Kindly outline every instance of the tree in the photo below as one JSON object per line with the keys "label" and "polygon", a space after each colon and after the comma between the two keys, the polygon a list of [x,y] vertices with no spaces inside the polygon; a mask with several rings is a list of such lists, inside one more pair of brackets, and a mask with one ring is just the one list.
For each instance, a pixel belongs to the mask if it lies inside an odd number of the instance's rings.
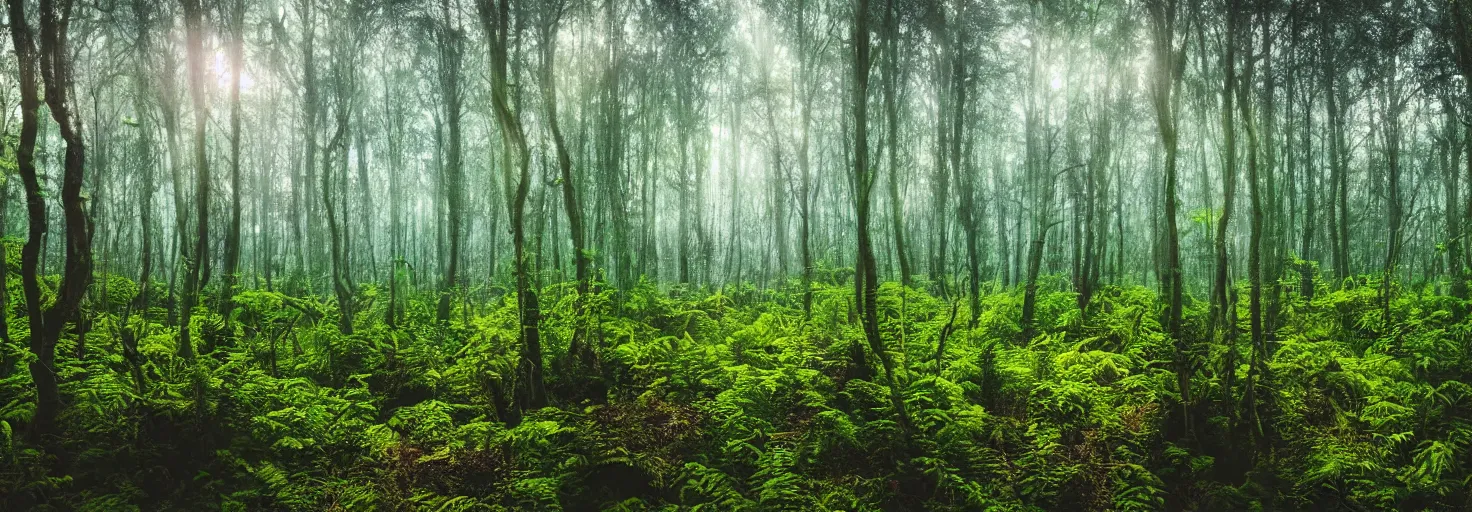
{"label": "tree", "polygon": [[[318,126],[319,85],[317,75],[315,35],[317,30],[314,4],[319,0],[298,0],[297,9],[303,24],[301,46],[302,55],[301,68],[301,109],[303,136],[302,157],[299,174],[295,175],[295,182],[301,186],[302,194],[298,200],[298,212],[305,215],[304,219],[293,218],[293,228],[297,244],[298,272],[307,277],[309,283],[317,274],[318,263],[317,252],[306,255],[307,240],[321,240],[317,234],[318,218],[315,199]],[[294,184],[293,191],[295,197],[296,188]],[[312,286],[306,288],[316,291]]]}
{"label": "tree", "polygon": [[246,9],[244,0],[235,0],[232,5],[230,18],[231,38],[229,54],[231,73],[231,88],[230,97],[231,119],[230,123],[231,139],[230,181],[231,185],[230,208],[230,219],[224,244],[224,266],[225,282],[222,288],[222,315],[228,324],[235,305],[233,295],[239,279],[240,238],[242,209],[241,192],[242,188],[241,173],[241,104],[240,100],[242,76],[244,39],[244,21]]}
{"label": "tree", "polygon": [[[1445,7],[1448,15],[1445,22],[1452,46],[1455,65],[1462,76],[1464,104],[1472,105],[1472,32],[1472,2],[1448,0]],[[1456,261],[1449,264],[1453,280],[1452,295],[1464,300],[1468,298],[1468,278],[1462,257],[1461,227],[1458,221],[1462,214],[1455,189],[1455,171],[1451,169],[1447,197],[1448,257]],[[1468,185],[1472,188],[1472,122],[1463,120],[1464,133],[1462,142],[1467,147],[1465,160]],[[1452,124],[1449,119],[1447,137],[1449,146],[1453,137]],[[1472,117],[1472,108],[1464,108],[1463,117]],[[1472,199],[1472,189],[1467,193]],[[1463,310],[1457,314],[1466,314]]]}
{"label": "tree", "polygon": [[[31,333],[30,348],[37,359],[28,365],[37,390],[37,407],[31,423],[31,435],[35,438],[54,432],[56,417],[61,407],[55,364],[55,349],[64,326],[77,318],[79,306],[92,278],[92,228],[83,203],[85,152],[80,122],[71,111],[70,94],[73,84],[71,56],[67,39],[73,4],[68,0],[42,0],[39,5],[40,44],[33,40],[25,12],[25,0],[8,0],[8,13],[13,44],[19,69],[22,124],[16,159],[27,199],[28,239],[22,250],[22,278]],[[43,308],[39,264],[42,245],[48,230],[48,217],[34,158],[40,101],[35,80],[38,60],[47,105],[65,144],[61,190],[66,259],[54,302]]]}
{"label": "tree", "polygon": [[[590,291],[590,266],[591,260],[585,240],[585,230],[571,158],[561,127],[558,110],[556,63],[558,30],[567,8],[566,2],[556,0],[545,3],[538,29],[538,40],[540,51],[540,82],[547,127],[551,136],[556,156],[564,209],[567,217],[569,235],[572,246],[574,273],[578,296],[576,310],[581,314],[586,311],[586,296]],[[584,328],[574,329],[568,352],[576,357],[583,357]]]}
{"label": "tree", "polygon": [[[1265,379],[1267,353],[1264,332],[1262,298],[1263,285],[1262,264],[1263,212],[1259,158],[1261,153],[1256,118],[1251,115],[1251,88],[1254,77],[1256,58],[1245,62],[1239,91],[1241,115],[1248,143],[1248,183],[1251,208],[1249,256],[1248,270],[1250,285],[1250,300],[1249,307],[1252,354],[1249,379],[1247,383],[1246,405],[1251,431],[1255,438],[1260,437],[1264,426],[1259,415],[1257,385]],[[1252,55],[1251,34],[1249,29],[1245,46],[1248,55]],[[1235,309],[1227,316],[1235,323]],[[1227,371],[1235,371],[1234,365]],[[1264,30],[1265,39],[1269,34]]]}
{"label": "tree", "polygon": [[[906,288],[911,286],[912,271],[905,233],[904,204],[901,198],[899,182],[902,171],[899,162],[899,136],[901,127],[898,105],[900,74],[900,21],[895,0],[886,0],[884,27],[884,49],[885,67],[883,72],[884,102],[886,125],[886,142],[888,149],[888,196],[891,207],[891,220],[901,283]],[[963,193],[964,200],[962,206],[969,213],[972,202],[970,194]],[[975,269],[974,239],[969,249]],[[974,225],[968,224],[968,236],[975,232]],[[972,280],[975,287],[976,276],[973,271]],[[973,302],[973,322],[976,310]]]}
{"label": "tree", "polygon": [[[123,332],[120,337],[124,356],[132,368],[135,385],[141,392],[144,385],[144,374],[137,347],[137,334],[128,324],[134,311],[146,313],[148,309],[154,258],[153,238],[154,228],[153,219],[156,163],[152,127],[140,123],[137,129],[137,151],[140,180],[138,191],[140,234],[138,291],[123,314]],[[152,74],[149,63],[153,50],[153,43],[151,30],[153,23],[152,4],[146,0],[132,0],[131,5],[137,27],[134,85],[134,113],[141,119],[149,109],[146,101],[152,91],[148,77]]]}
{"label": "tree", "polygon": [[463,98],[460,81],[464,33],[453,23],[449,0],[441,0],[441,21],[434,31],[438,38],[437,53],[438,76],[441,98],[444,105],[443,119],[448,131],[448,139],[446,143],[443,170],[444,182],[442,189],[447,210],[448,256],[445,263],[443,280],[440,285],[437,318],[440,323],[447,323],[450,317],[451,301],[454,290],[458,285],[458,274],[461,257],[464,176],[462,156],[461,125]]}
{"label": "tree", "polygon": [[1228,230],[1235,199],[1237,157],[1234,94],[1237,84],[1235,57],[1238,45],[1240,17],[1238,0],[1227,0],[1225,8],[1225,32],[1222,62],[1223,76],[1221,116],[1223,169],[1222,175],[1224,200],[1220,216],[1216,225],[1215,248],[1215,278],[1212,290],[1212,325],[1220,325],[1228,344],[1235,339],[1236,325],[1236,308],[1229,300],[1228,257],[1227,248]]}
{"label": "tree", "polygon": [[[1048,232],[1060,222],[1052,219],[1056,198],[1057,181],[1060,176],[1074,171],[1083,165],[1072,164],[1058,171],[1053,171],[1053,162],[1057,148],[1055,132],[1047,119],[1046,112],[1051,104],[1051,96],[1039,91],[1043,87],[1042,66],[1042,47],[1051,36],[1044,32],[1039,2],[1031,2],[1030,7],[1030,33],[1033,40],[1029,46],[1029,66],[1025,82],[1024,128],[1025,150],[1024,161],[1027,185],[1026,190],[1031,193],[1031,238],[1027,252],[1026,273],[1023,289],[1024,296],[1020,314],[1021,342],[1026,343],[1031,341],[1035,333],[1035,318],[1039,277],[1041,273]],[[955,162],[960,163],[957,155]]]}
{"label": "tree", "polygon": [[970,15],[964,3],[959,3],[953,22],[954,41],[950,42],[952,54],[951,87],[952,130],[950,135],[951,153],[951,167],[958,185],[960,201],[958,206],[959,222],[965,231],[968,277],[968,293],[971,316],[968,325],[974,328],[977,324],[980,314],[980,264],[979,233],[981,220],[976,209],[975,176],[972,167],[963,161],[963,147],[968,145],[964,133],[967,110],[968,87],[972,81],[967,65],[969,54],[969,34],[974,28],[968,23]]}
{"label": "tree", "polygon": [[511,220],[521,351],[514,394],[518,409],[523,410],[546,406],[546,395],[542,371],[542,350],[539,332],[541,313],[536,290],[532,286],[533,262],[526,246],[525,205],[531,185],[530,154],[519,114],[509,92],[509,75],[510,43],[513,33],[512,14],[510,0],[478,0],[478,10],[483,27],[487,35],[491,65],[491,97],[502,139],[502,170],[507,184],[506,203]]}
{"label": "tree", "polygon": [[1185,44],[1177,44],[1177,29],[1182,17],[1178,0],[1149,0],[1146,5],[1150,20],[1150,36],[1153,67],[1149,87],[1158,131],[1165,155],[1164,162],[1165,274],[1161,277],[1169,297],[1165,318],[1167,333],[1175,342],[1175,369],[1183,407],[1183,421],[1188,433],[1190,429],[1189,415],[1184,411],[1192,401],[1191,392],[1192,364],[1189,354],[1189,344],[1185,338],[1182,324],[1184,276],[1181,268],[1176,191],[1177,187],[1179,87],[1186,60]]}
{"label": "tree", "polygon": [[[821,77],[822,57],[827,54],[828,41],[823,35],[824,26],[820,24],[822,3],[811,0],[768,0],[763,2],[764,8],[773,18],[782,22],[796,61],[795,90],[798,113],[799,137],[795,150],[797,180],[795,195],[797,199],[796,208],[799,217],[798,241],[803,267],[803,304],[805,315],[811,314],[813,296],[812,290],[815,266],[813,246],[814,203],[822,183],[816,183],[812,165],[814,104],[824,83]],[[736,109],[732,130],[733,158],[739,162],[740,130],[740,111]],[[733,199],[737,184],[733,173]],[[737,202],[732,200],[733,213]],[[737,217],[732,213],[733,226]],[[733,167],[739,169],[739,163]]]}
{"label": "tree", "polygon": [[895,365],[880,335],[877,310],[878,276],[869,228],[869,215],[872,201],[870,196],[874,182],[874,171],[868,163],[868,126],[867,111],[871,45],[869,23],[869,0],[856,0],[853,6],[854,18],[852,29],[852,43],[854,50],[851,108],[853,112],[854,129],[854,146],[852,180],[855,197],[855,214],[858,244],[855,274],[855,291],[862,313],[863,330],[870,349],[881,362],[890,392],[891,402],[902,430],[908,435],[911,430],[911,424],[896,376]]}
{"label": "tree", "polygon": [[202,271],[209,246],[210,169],[206,147],[206,125],[209,117],[205,88],[204,52],[202,39],[203,7],[199,0],[180,0],[184,11],[186,28],[186,41],[190,94],[193,105],[195,127],[193,157],[196,170],[194,206],[196,210],[194,248],[186,259],[187,266],[180,318],[178,354],[188,360],[194,357],[194,348],[191,336],[191,320],[194,307],[197,303],[203,286]]}

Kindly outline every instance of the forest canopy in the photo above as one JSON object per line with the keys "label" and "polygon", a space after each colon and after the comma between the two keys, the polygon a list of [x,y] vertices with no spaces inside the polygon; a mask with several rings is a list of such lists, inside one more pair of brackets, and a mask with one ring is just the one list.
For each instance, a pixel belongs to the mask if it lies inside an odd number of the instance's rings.
{"label": "forest canopy", "polygon": [[4,0],[0,61],[0,510],[1472,510],[1472,249],[1472,3],[1465,0]]}

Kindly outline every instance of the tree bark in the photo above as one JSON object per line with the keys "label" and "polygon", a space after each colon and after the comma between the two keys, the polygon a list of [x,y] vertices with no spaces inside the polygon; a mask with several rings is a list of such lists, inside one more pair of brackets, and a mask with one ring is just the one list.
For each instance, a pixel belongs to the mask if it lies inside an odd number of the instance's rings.
{"label": "tree bark", "polygon": [[1185,338],[1182,326],[1183,278],[1180,256],[1179,232],[1177,224],[1177,190],[1179,86],[1185,61],[1185,51],[1176,49],[1176,30],[1179,17],[1177,0],[1152,0],[1146,4],[1150,18],[1152,50],[1155,67],[1150,86],[1151,98],[1161,142],[1165,152],[1163,196],[1165,224],[1165,267],[1162,279],[1169,297],[1166,315],[1167,333],[1175,342],[1175,367],[1182,404],[1182,421],[1186,435],[1190,435],[1189,405],[1193,402],[1191,392],[1191,378],[1193,370],[1190,354],[1190,345]]}
{"label": "tree bark", "polygon": [[462,236],[464,172],[463,173],[461,123],[463,98],[460,88],[460,79],[463,35],[460,29],[452,24],[448,1],[442,1],[442,24],[436,29],[440,39],[438,46],[440,94],[444,105],[445,123],[447,130],[443,176],[444,182],[442,189],[447,213],[446,229],[448,238],[448,254],[444,264],[443,279],[440,285],[436,319],[442,324],[449,322],[452,298],[458,285],[458,274]]}
{"label": "tree bark", "polygon": [[[571,156],[561,129],[558,113],[555,69],[557,45],[557,34],[561,12],[543,25],[540,39],[541,59],[541,89],[548,129],[552,137],[557,159],[564,207],[568,222],[569,235],[572,246],[574,271],[578,296],[575,308],[575,315],[581,319],[585,316],[586,298],[590,288],[589,259],[584,236],[583,218],[573,171]],[[573,330],[568,353],[579,358],[583,349],[584,329],[580,327]]]}
{"label": "tree bark", "polygon": [[[31,435],[35,440],[54,432],[56,417],[61,407],[55,364],[55,347],[65,324],[76,319],[80,302],[92,279],[91,224],[84,208],[81,190],[84,179],[84,147],[80,122],[73,117],[69,97],[73,82],[67,34],[73,6],[70,1],[42,0],[39,6],[40,29],[39,52],[24,13],[25,0],[9,0],[9,20],[19,71],[22,123],[16,161],[26,194],[30,236],[22,250],[22,277],[30,326],[30,348],[37,358],[28,365],[37,390],[37,407],[31,423]],[[66,259],[55,299],[51,306],[43,308],[40,278],[40,254],[48,229],[46,207],[34,159],[40,99],[35,78],[38,60],[47,104],[65,145],[61,191]]]}
{"label": "tree bark", "polygon": [[888,192],[891,209],[891,220],[901,284],[906,288],[912,287],[912,272],[905,232],[904,205],[901,197],[899,184],[901,171],[899,161],[899,135],[900,127],[897,96],[899,92],[897,87],[899,70],[899,21],[897,15],[896,0],[888,0],[886,4],[885,27],[885,43],[884,98],[886,121],[886,136],[888,148]]}
{"label": "tree bark", "polygon": [[235,0],[232,7],[231,18],[232,39],[230,44],[231,88],[230,98],[231,106],[231,215],[224,245],[224,271],[226,280],[222,288],[221,296],[222,315],[228,325],[233,325],[231,314],[235,304],[233,299],[234,289],[238,281],[240,246],[241,214],[242,209],[241,200],[241,105],[240,101],[243,52],[245,4],[244,0]]}
{"label": "tree bark", "polygon": [[890,391],[890,397],[902,431],[908,436],[912,428],[896,376],[895,365],[880,336],[877,308],[878,279],[873,247],[869,231],[870,195],[874,178],[868,162],[868,130],[867,109],[870,63],[869,0],[855,0],[852,38],[854,49],[852,103],[854,126],[853,182],[855,194],[857,239],[858,243],[855,274],[856,296],[861,304],[863,330],[870,349],[881,362]]}
{"label": "tree bark", "polygon": [[1235,312],[1228,310],[1236,306],[1230,302],[1227,241],[1229,224],[1235,200],[1237,165],[1237,155],[1234,95],[1236,87],[1236,53],[1239,19],[1237,0],[1227,0],[1225,18],[1226,30],[1223,57],[1223,74],[1221,118],[1221,128],[1223,136],[1223,164],[1222,175],[1224,202],[1216,227],[1216,235],[1214,239],[1215,257],[1215,271],[1212,291],[1211,314],[1210,323],[1223,329],[1224,338],[1229,345],[1235,338],[1236,328],[1235,322],[1230,320],[1236,318]]}
{"label": "tree bark", "polygon": [[209,227],[208,213],[210,201],[210,172],[206,144],[206,127],[208,120],[208,107],[205,89],[204,52],[202,38],[202,6],[200,0],[180,0],[185,16],[189,85],[195,123],[193,157],[196,170],[195,183],[195,234],[193,250],[186,260],[186,272],[180,315],[178,355],[186,359],[193,359],[195,352],[191,331],[191,318],[202,288],[201,281],[202,267],[207,258]]}
{"label": "tree bark", "polygon": [[517,408],[523,410],[544,407],[546,402],[539,328],[541,314],[536,290],[532,287],[532,255],[527,252],[524,224],[525,204],[531,184],[529,165],[530,156],[521,121],[508,92],[509,42],[512,30],[510,0],[480,0],[478,7],[481,21],[489,40],[491,67],[491,97],[500,128],[504,150],[502,154],[504,181],[510,185],[507,204],[511,222],[520,327],[521,355],[514,392]]}

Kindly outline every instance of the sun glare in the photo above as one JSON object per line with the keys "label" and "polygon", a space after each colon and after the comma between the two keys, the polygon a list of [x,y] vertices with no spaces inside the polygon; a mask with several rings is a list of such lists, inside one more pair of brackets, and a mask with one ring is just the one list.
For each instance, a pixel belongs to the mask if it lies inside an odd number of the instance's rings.
{"label": "sun glare", "polygon": [[[222,90],[228,90],[232,85],[232,75],[227,54],[222,51],[218,51],[214,54],[211,66],[211,73],[215,76],[218,87]],[[255,83],[251,74],[246,69],[242,69],[240,79],[241,92],[247,92],[251,90]]]}

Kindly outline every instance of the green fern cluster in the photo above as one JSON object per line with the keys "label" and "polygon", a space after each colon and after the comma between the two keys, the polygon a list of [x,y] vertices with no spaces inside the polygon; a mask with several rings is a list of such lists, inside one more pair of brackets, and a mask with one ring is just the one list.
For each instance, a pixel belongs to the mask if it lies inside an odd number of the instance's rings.
{"label": "green fern cluster", "polygon": [[[433,322],[433,295],[411,296],[402,323],[389,327],[382,304],[359,311],[355,335],[337,333],[335,303],[262,290],[242,291],[228,320],[203,306],[195,316],[214,351],[191,362],[175,357],[175,334],[162,307],[124,317],[120,307],[98,307],[89,331],[64,336],[58,360],[67,404],[60,438],[35,441],[24,434],[34,407],[24,317],[11,308],[11,341],[0,345],[0,493],[27,506],[89,510],[1036,510],[1455,509],[1468,506],[1472,456],[1471,322],[1457,319],[1451,298],[1403,292],[1386,314],[1373,286],[1328,289],[1311,301],[1284,294],[1264,374],[1252,370],[1247,340],[1198,339],[1192,353],[1194,401],[1183,404],[1155,292],[1142,287],[1105,287],[1083,311],[1064,279],[1044,279],[1034,339],[1019,339],[1022,292],[989,285],[980,309],[888,282],[880,290],[881,333],[897,369],[894,383],[884,382],[855,318],[851,286],[835,280],[815,284],[811,313],[802,311],[800,288],[736,286],[711,291],[645,282],[624,293],[601,288],[580,300],[570,283],[546,288],[544,330],[552,407],[518,412],[511,405],[518,361],[515,297],[503,295],[466,305],[448,325]],[[119,339],[126,331],[137,339],[140,371],[123,355]],[[894,385],[904,401],[909,427],[897,421],[889,386]],[[125,278],[110,277],[107,301],[132,289]],[[1251,410],[1242,403],[1248,381],[1262,393]],[[591,348],[588,357],[568,353],[574,336]],[[1204,306],[1196,301],[1186,316],[1200,320]]]}

